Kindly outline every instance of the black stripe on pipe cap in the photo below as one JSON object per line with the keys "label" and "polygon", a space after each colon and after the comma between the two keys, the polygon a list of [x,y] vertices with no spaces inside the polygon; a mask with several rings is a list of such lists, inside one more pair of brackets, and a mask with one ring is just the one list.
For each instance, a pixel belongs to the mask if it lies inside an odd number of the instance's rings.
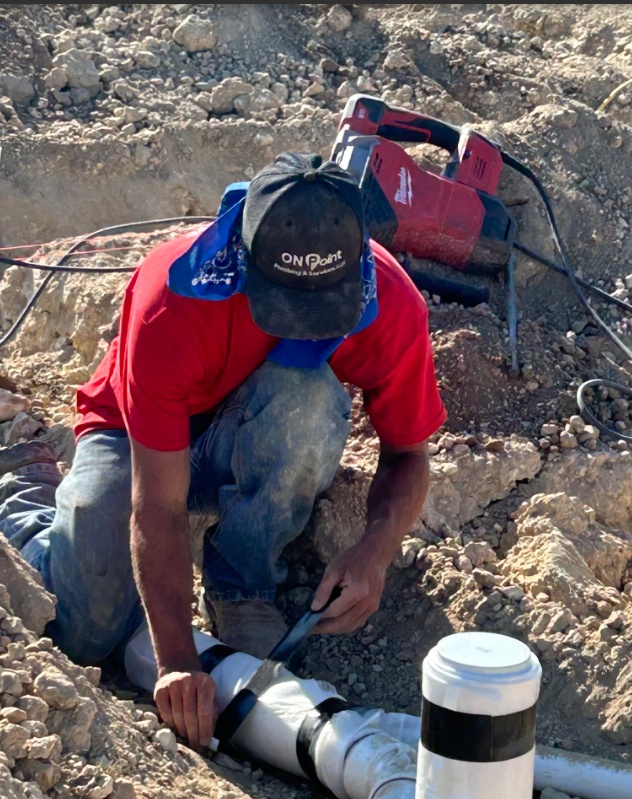
{"label": "black stripe on pipe cap", "polygon": [[536,705],[523,711],[498,717],[462,713],[443,708],[422,698],[421,742],[425,749],[432,753],[448,759],[474,763],[488,763],[509,761],[529,753],[535,747],[536,719]]}

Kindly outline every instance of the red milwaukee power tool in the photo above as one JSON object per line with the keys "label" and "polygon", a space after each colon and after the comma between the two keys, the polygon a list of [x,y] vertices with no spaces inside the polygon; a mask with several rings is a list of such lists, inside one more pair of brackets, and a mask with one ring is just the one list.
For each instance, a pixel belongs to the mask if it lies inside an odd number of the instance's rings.
{"label": "red milwaukee power tool", "polygon": [[[501,200],[495,195],[505,156],[493,142],[466,127],[460,128],[422,114],[388,105],[379,99],[368,95],[356,94],[350,98],[343,113],[331,159],[354,175],[363,191],[367,224],[372,237],[390,250],[436,261],[459,270],[482,274],[491,274],[505,267],[509,260],[514,242],[516,226],[514,220]],[[431,144],[447,150],[451,156],[440,175],[420,168],[397,142]]]}
{"label": "red milwaukee power tool", "polygon": [[[506,320],[508,325],[512,373],[519,375],[517,339],[516,267],[515,250],[567,277],[581,305],[596,326],[632,361],[632,349],[601,319],[581,289],[587,289],[602,300],[632,313],[632,306],[578,277],[569,260],[548,194],[539,179],[528,166],[479,133],[466,126],[457,127],[420,113],[392,106],[371,95],[355,94],[348,100],[342,116],[331,159],[350,172],[358,183],[363,195],[368,229],[372,238],[394,253],[429,259],[464,273],[492,276],[503,270],[507,297]],[[504,204],[495,194],[504,164],[530,181],[544,204],[559,264],[516,240],[516,223]],[[405,258],[404,267],[418,288],[441,296],[443,300],[469,305],[487,302],[490,295],[486,287],[413,269]],[[398,143],[433,145],[448,151],[449,158],[441,174],[420,167]],[[584,391],[596,385],[615,387],[624,394],[631,394],[630,388],[598,380],[585,382],[578,390],[577,399],[582,417],[605,433],[632,442],[632,437],[611,430],[594,416],[587,406]]]}

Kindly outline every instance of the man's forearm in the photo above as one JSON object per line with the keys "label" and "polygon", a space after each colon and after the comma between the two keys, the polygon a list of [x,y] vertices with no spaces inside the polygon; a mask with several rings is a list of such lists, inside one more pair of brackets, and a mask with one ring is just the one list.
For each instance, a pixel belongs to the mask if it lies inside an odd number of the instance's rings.
{"label": "man's forearm", "polygon": [[370,488],[367,506],[367,525],[363,543],[369,547],[379,561],[386,565],[390,565],[404,537],[413,527],[422,509],[428,491],[429,479],[429,457],[425,446],[422,450],[382,454]]}
{"label": "man's forearm", "polygon": [[176,515],[161,512],[143,511],[132,515],[131,546],[135,578],[148,619],[154,645],[160,675],[171,670],[199,669],[199,662],[191,631],[191,603],[193,575],[188,526],[188,516],[186,512]]}

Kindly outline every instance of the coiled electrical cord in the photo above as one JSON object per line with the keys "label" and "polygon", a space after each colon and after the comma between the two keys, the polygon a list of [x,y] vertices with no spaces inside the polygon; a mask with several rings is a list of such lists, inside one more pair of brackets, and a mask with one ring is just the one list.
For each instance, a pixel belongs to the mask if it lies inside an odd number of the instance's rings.
{"label": "coiled electrical cord", "polygon": [[591,424],[607,435],[613,436],[628,443],[632,443],[632,436],[623,434],[612,430],[594,416],[587,406],[585,395],[587,390],[591,388],[604,387],[612,388],[632,399],[632,389],[621,385],[615,382],[603,379],[594,379],[586,382],[580,386],[577,392],[577,403],[582,419],[588,423]]}
{"label": "coiled electrical cord", "polygon": [[[632,444],[632,436],[613,430],[596,418],[587,405],[585,396],[588,389],[602,386],[614,389],[632,399],[632,390],[624,385],[604,379],[593,379],[583,383],[577,390],[577,403],[581,418],[586,422],[596,427],[600,432]],[[577,282],[588,290],[594,293],[599,297],[609,303],[617,306],[626,311],[632,311],[632,306],[628,303],[613,297],[606,292],[578,278]],[[535,260],[561,274],[566,274],[564,270],[553,262],[519,243],[515,243],[514,248]]]}
{"label": "coiled electrical cord", "polygon": [[79,249],[92,239],[107,235],[114,235],[134,230],[141,230],[145,228],[151,230],[164,225],[181,223],[196,224],[213,221],[214,217],[176,217],[157,220],[148,220],[106,227],[83,236],[64,253],[57,264],[51,265],[31,262],[20,259],[15,259],[0,255],[0,263],[36,270],[47,271],[48,273],[34,294],[27,303],[12,327],[0,340],[0,349],[8,344],[17,334],[28,315],[58,273],[79,273],[102,274],[131,272],[135,271],[136,267],[114,267],[106,268],[70,267],[64,265]]}

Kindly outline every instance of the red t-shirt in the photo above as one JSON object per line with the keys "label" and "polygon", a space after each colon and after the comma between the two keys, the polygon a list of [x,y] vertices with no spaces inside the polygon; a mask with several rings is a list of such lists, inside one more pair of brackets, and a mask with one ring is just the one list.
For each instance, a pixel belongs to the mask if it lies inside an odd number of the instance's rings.
{"label": "red t-shirt", "polygon": [[[218,302],[177,296],[166,285],[170,265],[190,247],[195,234],[187,234],[161,245],[150,252],[133,275],[124,296],[119,334],[90,381],[78,390],[77,407],[80,418],[74,429],[77,437],[91,431],[106,429],[126,429],[131,437],[148,448],[164,451],[179,451],[190,445],[190,417],[213,410],[262,363],[280,340],[263,332],[253,323],[246,296],[239,294]],[[331,357],[329,363],[341,382],[353,384],[363,391],[365,406],[373,426],[382,441],[399,447],[423,442],[445,422],[446,414],[436,384],[425,301],[395,259],[381,246],[372,242],[376,265],[379,316],[368,328],[344,341]]]}

